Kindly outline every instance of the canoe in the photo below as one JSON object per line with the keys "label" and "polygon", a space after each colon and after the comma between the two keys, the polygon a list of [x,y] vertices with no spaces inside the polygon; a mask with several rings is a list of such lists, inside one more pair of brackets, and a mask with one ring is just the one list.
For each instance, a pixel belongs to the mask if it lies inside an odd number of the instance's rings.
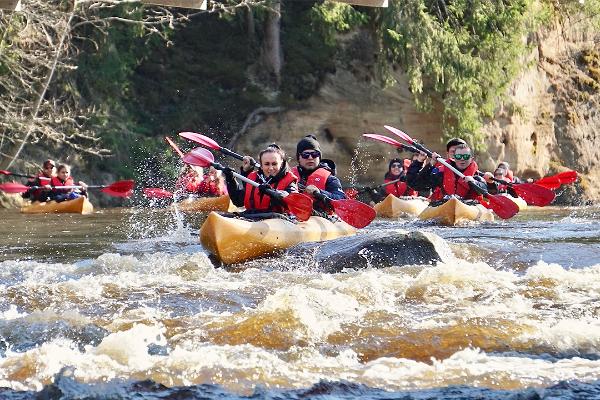
{"label": "canoe", "polygon": [[300,243],[324,241],[356,234],[356,229],[342,221],[334,223],[324,218],[313,216],[307,221],[295,224],[286,220],[276,218],[257,221],[251,221],[224,216],[212,211],[200,228],[200,242],[207,250],[225,264],[232,264],[242,262],[270,254],[279,250],[283,250]]}
{"label": "canoe", "polygon": [[465,223],[471,221],[493,221],[494,217],[492,211],[479,204],[473,205],[466,204],[454,197],[452,197],[443,204],[436,206],[429,206],[419,215],[419,219],[424,220],[434,220],[443,225],[450,226]]}
{"label": "canoe", "polygon": [[47,202],[34,202],[27,206],[21,208],[21,213],[26,213],[30,214],[37,213],[66,213],[89,214],[93,212],[94,208],[90,201],[86,197],[82,196],[81,197],[71,200],[60,202],[51,201]]}
{"label": "canoe", "polygon": [[188,198],[177,203],[176,204],[177,209],[184,212],[197,212],[220,211],[234,211],[238,208],[231,203],[229,195],[225,195],[217,197],[198,197]]}
{"label": "canoe", "polygon": [[524,210],[524,209],[528,208],[528,205],[526,201],[520,197],[514,197],[507,193],[500,194],[508,198],[514,202],[518,205],[520,211]]}
{"label": "canoe", "polygon": [[382,201],[374,205],[378,217],[391,218],[396,218],[404,216],[413,217],[417,216],[429,205],[429,201],[421,197],[411,197],[407,196],[399,197],[390,194]]}

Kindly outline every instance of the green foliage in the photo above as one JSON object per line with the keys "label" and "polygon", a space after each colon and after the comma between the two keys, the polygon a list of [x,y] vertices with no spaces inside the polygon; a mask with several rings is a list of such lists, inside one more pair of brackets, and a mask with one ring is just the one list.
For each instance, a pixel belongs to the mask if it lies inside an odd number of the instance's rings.
{"label": "green foliage", "polygon": [[284,3],[285,7],[282,17],[282,43],[284,55],[283,80],[281,87],[281,101],[284,103],[307,99],[317,91],[327,73],[333,73],[335,69],[335,61],[339,48],[337,34],[356,28],[367,21],[367,16],[357,11],[347,4],[326,1],[322,3],[294,2]]}
{"label": "green foliage", "polygon": [[499,100],[505,95],[507,87],[520,70],[527,46],[523,38],[540,23],[539,17],[542,13],[533,14],[533,0],[478,1],[460,0],[454,2],[419,0],[403,0],[390,3],[389,9],[383,12],[381,25],[379,31],[387,58],[384,62],[384,70],[389,62],[401,63],[406,69],[410,87],[417,99],[418,105],[423,109],[429,108],[433,97],[442,99],[445,137],[459,136],[469,140],[476,149],[484,149],[483,136],[480,130],[484,118],[492,116]]}

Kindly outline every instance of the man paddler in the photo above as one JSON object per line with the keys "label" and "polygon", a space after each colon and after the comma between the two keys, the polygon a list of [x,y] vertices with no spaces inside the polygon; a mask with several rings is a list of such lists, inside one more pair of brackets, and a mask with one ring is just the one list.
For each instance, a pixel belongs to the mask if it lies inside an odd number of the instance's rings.
{"label": "man paddler", "polygon": [[311,135],[307,135],[298,142],[296,152],[296,157],[299,165],[292,169],[292,173],[298,177],[301,190],[315,198],[314,206],[315,210],[328,213],[332,210],[322,200],[322,195],[334,200],[346,199],[340,180],[335,176],[335,172],[330,165],[322,160],[322,154],[320,145],[315,136]]}
{"label": "man paddler", "polygon": [[437,162],[438,154],[434,152],[428,163],[424,163],[427,157],[423,152],[411,165],[407,173],[407,181],[408,185],[420,191],[430,189],[434,189],[430,200],[435,201],[442,200],[448,196],[457,196],[463,199],[471,199],[478,200],[479,194],[470,186],[473,184],[485,190],[487,186],[484,180],[476,175],[478,168],[477,163],[474,161],[471,149],[467,144],[457,144],[454,149],[453,158],[448,158],[446,161],[462,173],[466,177],[463,179],[456,175],[453,171]]}

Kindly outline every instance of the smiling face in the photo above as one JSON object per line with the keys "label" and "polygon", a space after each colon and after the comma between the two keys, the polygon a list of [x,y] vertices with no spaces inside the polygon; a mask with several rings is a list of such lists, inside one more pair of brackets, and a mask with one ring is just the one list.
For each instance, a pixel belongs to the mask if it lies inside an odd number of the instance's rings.
{"label": "smiling face", "polygon": [[454,158],[456,166],[461,170],[465,170],[471,163],[473,159],[470,148],[463,145],[458,147],[457,147],[454,154]]}
{"label": "smiling face", "polygon": [[274,176],[278,173],[281,168],[283,161],[282,157],[278,153],[274,152],[266,152],[260,157],[261,168],[263,172],[266,177],[270,177]]}

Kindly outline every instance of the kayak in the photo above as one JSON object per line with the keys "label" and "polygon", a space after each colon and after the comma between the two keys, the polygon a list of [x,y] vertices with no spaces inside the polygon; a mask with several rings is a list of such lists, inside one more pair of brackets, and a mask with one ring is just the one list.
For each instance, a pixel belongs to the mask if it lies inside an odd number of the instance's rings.
{"label": "kayak", "polygon": [[27,206],[22,207],[20,211],[22,213],[26,213],[30,214],[37,213],[66,213],[89,214],[93,212],[94,208],[90,201],[86,197],[82,196],[75,199],[59,202],[52,201],[46,202],[34,202]]}
{"label": "kayak", "polygon": [[200,232],[200,242],[207,250],[225,264],[231,264],[243,262],[269,254],[279,250],[283,250],[300,243],[324,241],[355,234],[357,230],[343,221],[333,222],[321,217],[311,216],[306,222],[293,223],[285,219],[273,218],[257,221],[253,221],[225,216],[215,212],[211,212],[201,227]]}
{"label": "kayak", "polygon": [[378,217],[393,218],[397,218],[403,216],[417,216],[429,205],[429,201],[421,197],[411,197],[409,196],[397,197],[391,194],[382,201],[374,205]]}
{"label": "kayak", "polygon": [[518,205],[520,211],[525,209],[528,208],[528,205],[526,201],[520,197],[514,197],[507,193],[501,193],[501,195],[507,197]]}
{"label": "kayak", "polygon": [[446,202],[436,206],[429,205],[419,216],[419,219],[424,220],[436,220],[439,224],[450,226],[465,223],[471,221],[493,221],[494,217],[492,211],[479,204],[468,205],[454,197],[450,197]]}
{"label": "kayak", "polygon": [[176,203],[177,209],[184,212],[197,212],[220,211],[234,211],[238,208],[232,204],[228,195],[222,195],[224,196],[212,197],[194,197],[186,199]]}

